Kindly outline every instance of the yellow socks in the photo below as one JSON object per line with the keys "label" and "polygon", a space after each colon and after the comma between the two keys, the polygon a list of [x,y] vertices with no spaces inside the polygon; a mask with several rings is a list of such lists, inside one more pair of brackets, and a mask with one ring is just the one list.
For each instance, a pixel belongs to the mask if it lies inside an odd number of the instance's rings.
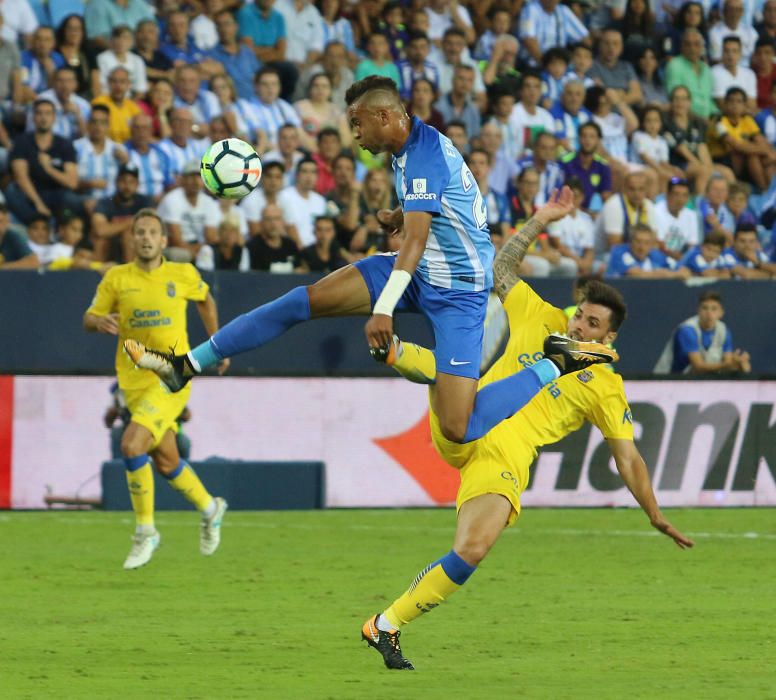
{"label": "yellow socks", "polygon": [[411,382],[423,384],[434,384],[436,376],[436,367],[434,354],[431,350],[415,344],[402,341],[400,351],[391,366],[400,374]]}
{"label": "yellow socks", "polygon": [[185,460],[181,459],[177,468],[172,472],[165,476],[173,488],[180,493],[201,512],[205,513],[211,509],[213,499],[189,464]]}
{"label": "yellow socks", "polygon": [[382,615],[392,627],[397,629],[438,606],[463,585],[476,568],[467,563],[457,554],[452,549],[448,554],[428,566],[418,574],[407,591],[394,602]]}
{"label": "yellow socks", "polygon": [[130,497],[138,528],[154,530],[154,480],[152,468],[147,454],[143,454],[136,457],[125,458],[126,476],[129,489]]}

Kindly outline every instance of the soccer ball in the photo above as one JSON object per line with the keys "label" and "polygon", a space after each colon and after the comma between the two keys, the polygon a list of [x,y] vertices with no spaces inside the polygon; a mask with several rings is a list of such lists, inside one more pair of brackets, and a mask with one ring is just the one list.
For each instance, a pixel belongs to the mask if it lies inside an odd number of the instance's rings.
{"label": "soccer ball", "polygon": [[254,148],[248,143],[236,138],[230,138],[213,143],[202,157],[200,169],[201,177],[208,191],[219,198],[238,199],[247,195],[258,186],[262,172],[262,164]]}

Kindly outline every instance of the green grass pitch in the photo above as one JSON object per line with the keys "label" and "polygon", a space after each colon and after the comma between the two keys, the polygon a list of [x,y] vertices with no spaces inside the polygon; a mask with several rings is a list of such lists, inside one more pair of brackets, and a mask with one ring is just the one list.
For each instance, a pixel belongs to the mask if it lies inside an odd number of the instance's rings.
{"label": "green grass pitch", "polygon": [[148,567],[130,573],[121,570],[133,525],[128,514],[92,512],[0,513],[0,696],[7,700],[22,698],[333,698],[424,698],[608,698],[755,699],[776,697],[776,520],[773,509],[667,511],[674,525],[696,536],[696,549],[684,552],[651,530],[639,510],[526,510],[470,580],[449,602],[405,628],[401,643],[417,672],[388,672],[378,654],[358,639],[362,620],[390,603],[425,565],[450,549],[455,516],[451,510],[228,513],[221,548],[210,560],[198,554],[197,518],[193,513],[164,513],[157,516],[163,544]]}

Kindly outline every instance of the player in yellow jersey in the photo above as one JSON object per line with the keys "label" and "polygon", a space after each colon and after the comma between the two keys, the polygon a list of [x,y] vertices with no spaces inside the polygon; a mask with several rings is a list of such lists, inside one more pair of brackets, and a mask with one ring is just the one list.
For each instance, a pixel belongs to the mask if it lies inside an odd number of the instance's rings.
{"label": "player in yellow jersey", "polygon": [[[132,238],[136,258],[133,262],[110,268],[98,286],[96,295],[84,316],[85,330],[117,335],[116,368],[119,387],[124,395],[131,419],[123,435],[121,444],[132,505],[136,518],[136,529],[131,550],[124,564],[124,569],[133,569],[148,563],[160,542],[160,536],[154,525],[154,481],[149,456],[167,481],[201,512],[200,551],[207,556],[213,554],[220,543],[220,527],[227,505],[225,500],[210,495],[188,463],[180,457],[175,440],[176,420],[186,405],[190,395],[189,387],[176,394],[169,393],[152,372],[137,369],[123,350],[123,342],[130,337],[162,347],[175,347],[184,351],[189,348],[187,332],[186,313],[188,301],[194,302],[208,334],[218,331],[217,309],[209,288],[193,265],[167,262],[162,255],[168,243],[165,228],[160,216],[153,209],[142,209],[133,217]],[[220,371],[224,372],[228,364],[221,364]]]}
{"label": "player in yellow jersey", "polygon": [[[517,519],[520,512],[520,496],[528,482],[530,466],[536,456],[538,447],[558,441],[581,426],[586,419],[599,428],[608,443],[621,477],[656,529],[674,540],[681,549],[694,544],[664,518],[656,501],[647,468],[634,443],[632,420],[621,377],[605,365],[592,365],[582,370],[564,375],[543,388],[525,407],[472,444],[457,444],[444,438],[432,408],[430,415],[432,439],[441,456],[460,471],[461,482],[457,497],[457,527],[451,551],[421,571],[404,594],[383,612],[368,619],[362,627],[362,637],[382,654],[387,668],[412,669],[412,664],[401,653],[398,629],[437,606],[463,585],[497,540],[503,530]],[[571,318],[542,299],[518,275],[519,264],[532,240],[552,221],[563,217],[572,196],[566,187],[559,197],[538,210],[516,235],[506,243],[494,261],[494,285],[508,317],[510,338],[504,353],[480,380],[480,387],[525,369],[542,357],[545,340],[550,334],[563,333],[578,341],[613,342],[627,311],[621,294],[609,285],[593,280],[588,282],[584,299]],[[425,348],[395,340],[387,362],[411,381],[433,384],[436,372],[433,353]]]}

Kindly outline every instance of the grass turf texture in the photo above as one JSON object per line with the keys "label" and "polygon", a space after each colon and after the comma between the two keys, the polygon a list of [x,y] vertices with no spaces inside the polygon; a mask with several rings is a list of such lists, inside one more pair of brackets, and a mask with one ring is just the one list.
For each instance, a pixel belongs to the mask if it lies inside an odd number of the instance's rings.
{"label": "grass turf texture", "polygon": [[0,694],[4,698],[395,698],[774,698],[776,523],[773,510],[707,510],[667,512],[676,527],[698,536],[695,550],[684,552],[651,530],[639,510],[526,510],[466,585],[444,605],[405,628],[402,645],[417,672],[388,672],[378,654],[358,639],[361,623],[400,594],[420,569],[449,549],[455,525],[452,510],[228,513],[221,548],[211,559],[198,554],[197,518],[193,513],[163,513],[157,518],[163,544],[148,567],[128,573],[121,569],[133,524],[126,513],[1,513],[2,566],[0,578]]}

